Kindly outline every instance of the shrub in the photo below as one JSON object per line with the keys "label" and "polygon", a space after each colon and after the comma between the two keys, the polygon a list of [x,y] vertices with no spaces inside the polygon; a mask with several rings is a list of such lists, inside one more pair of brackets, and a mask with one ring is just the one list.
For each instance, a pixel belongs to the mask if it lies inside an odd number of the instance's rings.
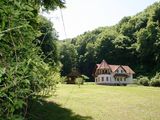
{"label": "shrub", "polygon": [[160,87],[160,79],[158,79],[152,78],[150,82],[150,86],[159,87]]}
{"label": "shrub", "polygon": [[142,77],[140,78],[139,78],[138,82],[140,85],[149,86],[149,81],[148,77]]}
{"label": "shrub", "polygon": [[63,76],[60,78],[60,83],[65,84],[66,84],[67,78]]}
{"label": "shrub", "polygon": [[160,73],[158,73],[151,79],[150,84],[150,86],[159,87],[160,87]]}
{"label": "shrub", "polygon": [[80,88],[80,84],[81,86],[84,82],[83,78],[79,77],[77,78],[76,78],[75,82]]}

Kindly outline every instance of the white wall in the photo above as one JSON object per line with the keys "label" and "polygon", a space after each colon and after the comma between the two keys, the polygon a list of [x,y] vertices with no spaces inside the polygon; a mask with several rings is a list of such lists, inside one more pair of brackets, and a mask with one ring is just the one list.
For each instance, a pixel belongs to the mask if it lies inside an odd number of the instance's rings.
{"label": "white wall", "polygon": [[[115,80],[114,76],[113,78],[114,74],[115,74],[117,73],[112,73],[110,74],[104,74],[98,75],[95,79],[95,83],[100,84],[126,84],[133,83],[133,76],[131,73],[128,78],[125,79],[127,80],[122,79],[124,80],[120,81]],[[103,80],[102,82],[102,78],[103,76]],[[107,78],[108,76],[108,80],[107,82]]]}
{"label": "white wall", "polygon": [[[95,79],[95,82],[100,84],[101,83],[105,83],[103,84],[107,83],[111,83],[112,81],[112,76],[109,74],[102,74],[100,75],[99,75],[96,77],[97,81]],[[102,78],[103,76],[103,80],[102,82]],[[108,79],[107,80],[107,78],[108,78]]]}
{"label": "white wall", "polygon": [[127,79],[127,83],[133,83],[133,74],[130,74],[128,78]]}

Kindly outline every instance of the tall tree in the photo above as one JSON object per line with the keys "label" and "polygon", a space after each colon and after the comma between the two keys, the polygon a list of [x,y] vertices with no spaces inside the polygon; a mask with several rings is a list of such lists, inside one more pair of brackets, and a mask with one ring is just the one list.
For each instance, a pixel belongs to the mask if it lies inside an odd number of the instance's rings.
{"label": "tall tree", "polygon": [[39,16],[38,19],[39,24],[38,22],[38,24],[39,28],[38,28],[41,33],[40,37],[39,37],[34,41],[36,42],[38,46],[40,46],[45,56],[44,57],[44,61],[48,63],[49,63],[54,66],[56,63],[57,65],[58,60],[58,56],[57,47],[58,34],[57,33],[53,27],[53,24],[48,20],[44,17],[43,16]]}
{"label": "tall tree", "polygon": [[72,68],[76,68],[77,66],[77,52],[74,46],[74,45],[71,44],[67,42],[63,42],[65,43],[60,43],[62,44],[60,48],[60,52],[61,50],[60,54],[60,58],[61,62],[63,65],[61,71],[61,75],[64,76],[70,73],[72,69]]}
{"label": "tall tree", "polygon": [[25,118],[28,110],[28,102],[29,98],[35,98],[37,93],[43,90],[48,90],[53,88],[56,82],[54,76],[55,72],[50,65],[44,62],[43,58],[43,54],[40,48],[34,43],[35,39],[41,35],[41,31],[38,28],[38,14],[41,7],[46,10],[53,9],[59,6],[63,8],[63,2],[60,0],[39,0],[41,1],[33,0],[1,0],[0,3],[0,87],[0,119],[7,119],[11,120],[16,119],[21,119]]}

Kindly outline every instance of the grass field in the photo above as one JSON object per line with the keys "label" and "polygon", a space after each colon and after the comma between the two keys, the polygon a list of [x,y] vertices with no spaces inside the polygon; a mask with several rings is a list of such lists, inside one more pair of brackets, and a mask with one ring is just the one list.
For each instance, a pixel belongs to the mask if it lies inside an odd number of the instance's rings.
{"label": "grass field", "polygon": [[44,101],[43,100],[41,104],[38,103],[33,105],[31,111],[33,117],[35,117],[31,119],[36,120],[160,120],[160,88],[147,87],[133,86],[109,86],[95,85],[87,84],[89,85],[84,85],[80,88],[76,85],[59,85],[57,89],[56,96],[54,96]]}

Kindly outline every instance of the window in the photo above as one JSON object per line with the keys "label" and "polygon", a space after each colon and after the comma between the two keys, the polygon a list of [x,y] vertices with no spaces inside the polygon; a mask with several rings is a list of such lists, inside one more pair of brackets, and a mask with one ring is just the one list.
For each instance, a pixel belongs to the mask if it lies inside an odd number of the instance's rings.
{"label": "window", "polygon": [[123,70],[121,70],[121,73],[123,73]]}
{"label": "window", "polygon": [[124,81],[126,81],[126,78],[124,78]]}
{"label": "window", "polygon": [[117,73],[121,73],[121,70],[117,69]]}
{"label": "window", "polygon": [[108,81],[108,77],[106,77],[106,81]]}
{"label": "window", "polygon": [[102,82],[104,81],[104,77],[101,78]]}

